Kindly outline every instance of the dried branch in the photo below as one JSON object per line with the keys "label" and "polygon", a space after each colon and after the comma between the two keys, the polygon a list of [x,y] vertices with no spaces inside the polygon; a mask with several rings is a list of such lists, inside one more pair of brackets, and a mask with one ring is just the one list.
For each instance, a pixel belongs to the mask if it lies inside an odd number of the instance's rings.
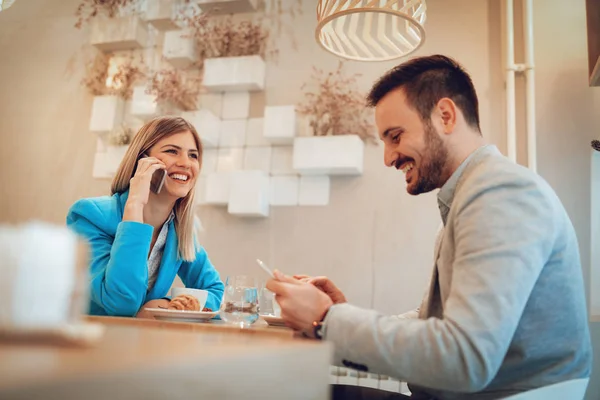
{"label": "dried branch", "polygon": [[276,53],[267,49],[269,33],[259,22],[247,21],[234,22],[231,17],[221,18],[216,18],[208,13],[187,12],[179,14],[178,18],[189,30],[189,36],[194,40],[199,60],[197,67],[202,68],[205,59],[209,58],[259,55],[266,59]]}
{"label": "dried branch", "polygon": [[185,111],[197,110],[197,101],[201,88],[201,80],[198,76],[192,75],[185,75],[181,70],[171,69],[164,69],[155,72],[151,79],[149,88],[147,92],[152,95],[156,96],[157,103],[163,101],[172,103]]}
{"label": "dried branch", "polygon": [[298,113],[308,117],[313,136],[319,136],[353,134],[357,135],[365,141],[376,143],[376,137],[373,125],[370,120],[370,111],[365,107],[364,95],[356,89],[356,79],[359,75],[345,76],[343,72],[343,62],[339,62],[338,68],[334,71],[326,73],[322,70],[313,67],[312,86],[311,90],[306,90],[306,85],[301,86],[305,91],[304,101],[297,106]]}
{"label": "dried branch", "polygon": [[135,59],[133,52],[123,61],[118,63],[114,72],[109,71],[106,82],[107,94],[116,95],[126,100],[131,98],[134,86],[138,82],[146,78],[148,73],[147,68],[140,54],[138,60]]}
{"label": "dried branch", "polygon": [[115,146],[125,146],[130,144],[134,134],[133,129],[125,124],[122,124],[121,126],[115,129],[109,134],[108,139],[108,144]]}
{"label": "dried branch", "polygon": [[141,56],[137,61],[133,52],[129,53],[125,58],[117,63],[112,63],[110,58],[104,54],[97,52],[92,60],[87,61],[85,67],[85,75],[81,82],[93,96],[110,95],[116,95],[126,100],[131,98],[134,85],[140,80],[144,79],[147,75],[147,68]]}
{"label": "dried branch", "polygon": [[136,0],[83,0],[77,8],[75,14],[77,20],[75,27],[79,29],[86,23],[87,23],[93,18],[100,16],[105,16],[109,18],[113,18],[118,15],[119,11],[125,9],[132,7],[135,7]]}
{"label": "dried branch", "polygon": [[81,82],[81,84],[87,88],[91,95],[96,96],[105,95],[107,90],[106,83],[108,68],[108,59],[103,53],[96,53],[93,59],[85,61],[85,75]]}

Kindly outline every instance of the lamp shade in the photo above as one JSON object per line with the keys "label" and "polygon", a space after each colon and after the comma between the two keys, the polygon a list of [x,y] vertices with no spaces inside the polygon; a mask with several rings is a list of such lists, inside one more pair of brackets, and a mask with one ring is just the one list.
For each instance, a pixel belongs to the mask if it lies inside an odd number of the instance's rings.
{"label": "lamp shade", "polygon": [[385,61],[403,57],[417,50],[425,42],[425,31],[423,25],[426,19],[426,0],[319,0],[317,7],[317,17],[318,23],[315,35],[319,44],[328,51],[343,58],[359,61]]}

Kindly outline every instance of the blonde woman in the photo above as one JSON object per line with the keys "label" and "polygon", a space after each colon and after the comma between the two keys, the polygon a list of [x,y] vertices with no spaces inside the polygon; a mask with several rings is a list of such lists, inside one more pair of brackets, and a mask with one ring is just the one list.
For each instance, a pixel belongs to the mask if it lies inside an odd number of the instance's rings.
{"label": "blonde woman", "polygon": [[[215,310],[219,308],[224,286],[217,272],[211,263],[206,252],[196,241],[193,210],[194,188],[200,170],[202,157],[202,144],[196,129],[181,117],[160,117],[146,123],[135,135],[129,147],[112,183],[112,196],[83,199],[76,202],[71,208],[67,217],[67,225],[87,239],[90,245],[90,315],[134,316],[146,306],[168,307],[170,300],[165,298],[177,274],[187,287],[207,290],[209,294],[205,307]],[[167,172],[164,184],[158,194],[151,191],[151,181],[153,173],[161,168]]]}

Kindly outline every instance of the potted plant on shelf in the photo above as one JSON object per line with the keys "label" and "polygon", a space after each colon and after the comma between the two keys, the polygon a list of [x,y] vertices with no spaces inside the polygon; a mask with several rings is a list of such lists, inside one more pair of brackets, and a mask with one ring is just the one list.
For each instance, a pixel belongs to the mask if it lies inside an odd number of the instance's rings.
{"label": "potted plant on shelf", "polygon": [[200,75],[191,71],[185,71],[174,69],[161,69],[153,74],[150,81],[150,84],[146,92],[155,97],[157,103],[161,104],[170,104],[180,110],[187,111],[192,111],[197,109],[197,100],[200,93],[201,83]]}
{"label": "potted plant on shelf", "polygon": [[116,172],[125,155],[134,134],[133,129],[128,125],[123,123],[107,134],[105,141],[105,153],[96,153],[96,157],[100,157],[99,161],[104,164],[101,169],[104,173],[104,177],[112,177]]}
{"label": "potted plant on shelf", "polygon": [[600,152],[600,140],[592,140],[591,145],[593,149]]}
{"label": "potted plant on shelf", "polygon": [[365,104],[364,95],[357,89],[356,80],[359,74],[345,75],[342,61],[336,69],[329,72],[314,68],[310,82],[302,87],[304,91],[304,99],[297,107],[298,114],[304,117],[308,125],[309,137],[298,137],[294,139],[294,168],[303,174],[358,175],[363,173],[364,142],[376,143],[376,137],[374,127],[370,119],[370,113]]}
{"label": "potted plant on shelf", "polygon": [[75,13],[77,20],[75,27],[80,29],[86,24],[90,23],[90,43],[98,49],[104,52],[109,52],[142,48],[146,46],[148,39],[148,32],[146,24],[141,19],[143,2],[139,0],[85,0],[80,3]]}
{"label": "potted plant on shelf", "polygon": [[81,82],[94,97],[92,109],[92,116],[90,122],[90,130],[94,132],[110,132],[122,122],[123,118],[125,101],[131,99],[134,85],[147,76],[146,67],[142,59],[137,59],[133,53],[108,56],[97,51],[93,57],[88,59],[85,65],[85,75]]}
{"label": "potted plant on shelf", "polygon": [[130,52],[126,53],[114,54],[110,56],[104,54],[98,53],[90,60],[86,64],[86,72],[84,77],[81,82],[88,90],[94,96],[108,95],[117,96],[124,100],[131,100],[133,86],[147,77],[147,67],[141,56]]}
{"label": "potted plant on shelf", "polygon": [[374,126],[370,120],[371,113],[366,107],[364,94],[359,91],[356,86],[356,80],[361,75],[357,74],[348,76],[344,73],[343,62],[340,62],[336,70],[328,72],[314,68],[309,84],[304,84],[301,89],[304,90],[304,99],[297,107],[298,113],[308,119],[311,133],[314,136],[347,135],[356,135],[365,141],[375,142]]}
{"label": "potted plant on shelf", "polygon": [[229,91],[252,91],[264,89],[265,71],[265,58],[274,54],[267,49],[269,33],[259,22],[249,20],[235,21],[230,17],[218,18],[206,13],[191,12],[180,17],[196,47],[197,67],[204,72],[203,81],[203,86],[209,90],[218,92]]}

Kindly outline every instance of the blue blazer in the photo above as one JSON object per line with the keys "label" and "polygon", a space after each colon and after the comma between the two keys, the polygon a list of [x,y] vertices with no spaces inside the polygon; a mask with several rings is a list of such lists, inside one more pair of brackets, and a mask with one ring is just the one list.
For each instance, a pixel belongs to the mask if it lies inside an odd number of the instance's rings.
{"label": "blue blazer", "polygon": [[145,302],[166,296],[177,273],[186,287],[208,290],[209,293],[205,307],[218,310],[223,295],[224,287],[219,275],[210,261],[204,248],[198,248],[195,261],[187,262],[178,258],[178,241],[173,220],[169,224],[167,237],[161,262],[154,287],[148,292],[148,257],[154,228],[150,225],[131,221],[122,221],[124,207],[128,196],[128,191],[121,194],[79,200],[70,209],[66,219],[67,226],[86,239],[90,247],[90,315],[134,316]]}

